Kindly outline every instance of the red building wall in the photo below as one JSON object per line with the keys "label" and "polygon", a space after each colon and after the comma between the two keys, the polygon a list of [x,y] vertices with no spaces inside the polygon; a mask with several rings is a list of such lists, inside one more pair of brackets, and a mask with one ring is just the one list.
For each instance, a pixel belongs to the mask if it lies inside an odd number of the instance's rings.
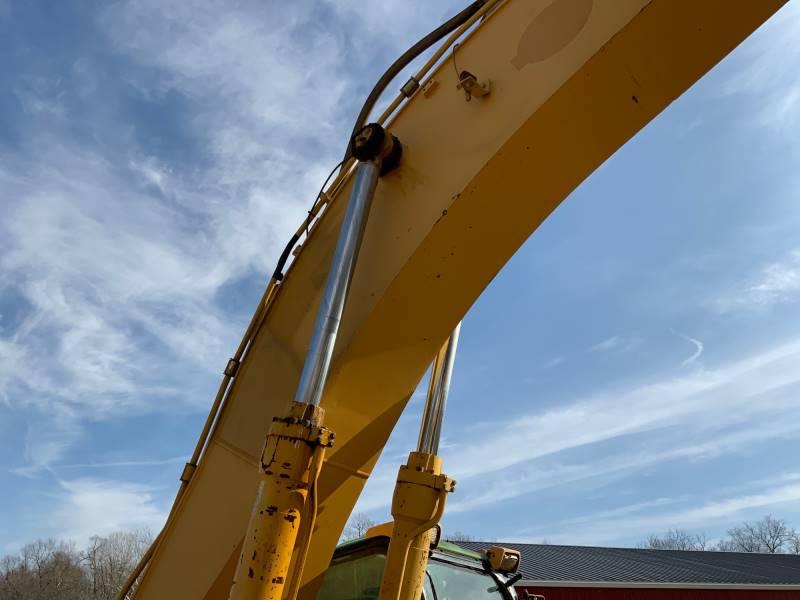
{"label": "red building wall", "polygon": [[523,591],[545,596],[545,600],[791,600],[800,600],[800,590],[746,590],[657,588],[589,588],[567,587],[516,587],[520,600],[525,598]]}

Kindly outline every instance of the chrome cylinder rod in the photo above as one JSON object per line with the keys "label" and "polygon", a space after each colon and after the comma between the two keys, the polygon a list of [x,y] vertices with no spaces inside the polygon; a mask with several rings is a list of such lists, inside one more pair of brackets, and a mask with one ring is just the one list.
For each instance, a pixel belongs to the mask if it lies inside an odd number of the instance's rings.
{"label": "chrome cylinder rod", "polygon": [[418,451],[430,454],[438,454],[442,424],[452,375],[460,331],[461,322],[455,328],[448,339],[438,352],[433,363],[418,441]]}
{"label": "chrome cylinder rod", "polygon": [[354,183],[325,287],[314,330],[295,397],[295,401],[319,406],[325,384],[342,314],[364,232],[375,189],[381,170],[380,164],[372,161],[358,163]]}

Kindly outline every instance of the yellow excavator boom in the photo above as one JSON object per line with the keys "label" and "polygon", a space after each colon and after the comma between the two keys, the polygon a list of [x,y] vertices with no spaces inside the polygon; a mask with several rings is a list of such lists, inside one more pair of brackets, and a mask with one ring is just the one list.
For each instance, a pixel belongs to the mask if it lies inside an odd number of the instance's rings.
{"label": "yellow excavator boom", "polygon": [[[299,598],[313,598],[348,517],[400,414],[440,346],[499,270],[554,209],[603,162],[778,9],[784,0],[508,0],[494,3],[425,76],[410,99],[399,98],[385,127],[403,143],[402,164],[379,182],[345,309],[328,382],[321,403],[337,442],[327,453],[319,479],[319,508]],[[198,465],[185,469],[181,493],[141,577],[135,598],[142,599],[227,599],[259,480],[257,465],[272,417],[285,414],[294,397],[352,181],[347,168],[329,189],[329,199],[282,281],[273,281],[252,325],[244,361],[228,368],[231,386],[213,422]],[[475,80],[459,81],[459,71],[468,71]]]}

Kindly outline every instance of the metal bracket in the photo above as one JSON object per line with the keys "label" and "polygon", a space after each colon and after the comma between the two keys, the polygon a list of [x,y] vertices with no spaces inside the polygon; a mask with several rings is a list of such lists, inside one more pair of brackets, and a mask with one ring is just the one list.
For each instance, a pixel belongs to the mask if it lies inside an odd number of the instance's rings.
{"label": "metal bracket", "polygon": [[186,463],[179,479],[182,482],[188,483],[190,481],[197,466],[197,465],[190,463]]}
{"label": "metal bracket", "polygon": [[430,98],[438,87],[439,84],[437,80],[430,78],[426,82],[422,87],[422,93],[425,98]]}
{"label": "metal bracket", "polygon": [[472,97],[476,97],[481,98],[487,96],[491,91],[491,80],[479,81],[476,76],[468,71],[461,71],[459,75],[459,82],[456,87],[460,90],[464,91],[466,101],[470,101]]}
{"label": "metal bracket", "polygon": [[234,378],[236,374],[240,365],[239,361],[231,357],[228,362],[224,371],[224,375]]}
{"label": "metal bracket", "polygon": [[414,470],[410,465],[401,465],[398,477],[399,482],[428,487],[435,490],[447,493],[454,491],[457,482],[443,473],[437,474],[427,471],[422,471]]}
{"label": "metal bracket", "polygon": [[419,88],[420,84],[418,80],[412,76],[400,89],[401,93],[407,98],[411,97]]}
{"label": "metal bracket", "polygon": [[453,66],[460,82],[455,86],[460,90],[464,91],[466,101],[469,102],[473,96],[481,98],[489,94],[491,90],[491,80],[479,81],[475,75],[468,71],[459,69],[456,60],[456,54],[459,44],[454,44],[452,51],[452,56]]}

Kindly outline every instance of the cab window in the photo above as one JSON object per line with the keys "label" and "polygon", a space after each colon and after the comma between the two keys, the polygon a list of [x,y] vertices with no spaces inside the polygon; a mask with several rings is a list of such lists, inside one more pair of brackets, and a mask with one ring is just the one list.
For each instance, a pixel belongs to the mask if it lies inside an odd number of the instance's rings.
{"label": "cab window", "polygon": [[355,556],[349,555],[333,561],[326,573],[318,595],[318,600],[377,600],[386,559],[385,553],[371,552]]}
{"label": "cab window", "polygon": [[428,565],[428,572],[430,576],[426,578],[425,592],[426,600],[500,600],[504,597],[497,587],[497,583],[490,574],[441,562],[430,561]]}
{"label": "cab window", "polygon": [[[378,600],[381,582],[386,560],[385,548],[371,547],[334,558],[325,575],[316,600]],[[435,560],[430,560],[428,566],[422,600],[500,600],[505,597],[497,588],[497,583],[491,575],[482,571]]]}

